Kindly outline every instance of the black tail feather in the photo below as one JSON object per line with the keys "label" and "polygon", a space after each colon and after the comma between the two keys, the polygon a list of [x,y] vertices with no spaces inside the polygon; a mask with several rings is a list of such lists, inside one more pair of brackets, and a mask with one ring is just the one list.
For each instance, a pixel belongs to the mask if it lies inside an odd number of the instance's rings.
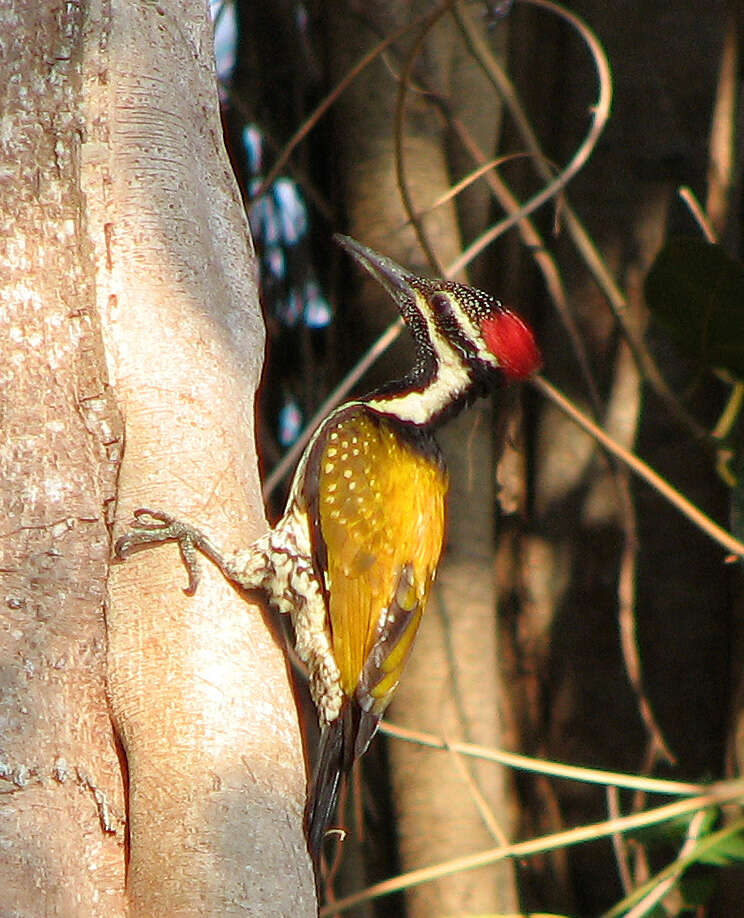
{"label": "black tail feather", "polygon": [[323,841],[336,807],[343,768],[344,752],[343,714],[322,730],[321,734],[318,759],[305,811],[305,830],[308,848],[318,875]]}
{"label": "black tail feather", "polygon": [[336,719],[322,729],[317,762],[305,812],[305,830],[308,847],[318,876],[323,842],[328,828],[335,812],[342,777],[349,771],[355,759],[363,753],[377,728],[379,717],[365,712],[354,702],[347,702]]}

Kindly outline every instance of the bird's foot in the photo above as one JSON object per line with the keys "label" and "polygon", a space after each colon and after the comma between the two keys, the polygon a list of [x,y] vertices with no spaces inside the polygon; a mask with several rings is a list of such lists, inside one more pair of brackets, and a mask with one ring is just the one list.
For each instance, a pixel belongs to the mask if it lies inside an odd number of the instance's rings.
{"label": "bird's foot", "polygon": [[200,571],[198,553],[211,543],[201,531],[163,511],[140,508],[134,511],[135,524],[127,534],[118,539],[115,545],[115,555],[123,560],[133,551],[156,544],[174,541],[178,543],[181,555],[188,572],[188,585],[184,591],[187,595],[193,595],[196,591],[200,578]]}

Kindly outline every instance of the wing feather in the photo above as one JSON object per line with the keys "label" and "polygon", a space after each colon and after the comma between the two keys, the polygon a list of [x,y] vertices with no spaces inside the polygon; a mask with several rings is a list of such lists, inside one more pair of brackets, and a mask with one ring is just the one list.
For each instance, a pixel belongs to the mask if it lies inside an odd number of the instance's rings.
{"label": "wing feather", "polygon": [[394,689],[414,638],[440,556],[444,537],[444,503],[448,479],[440,461],[400,436],[391,423],[360,406],[354,414],[346,414],[327,434],[319,463],[318,509],[321,535],[326,545],[329,613],[331,638],[345,693],[353,696],[368,657],[379,641],[387,615],[396,610],[403,613],[401,632],[375,663],[381,696],[387,696]]}

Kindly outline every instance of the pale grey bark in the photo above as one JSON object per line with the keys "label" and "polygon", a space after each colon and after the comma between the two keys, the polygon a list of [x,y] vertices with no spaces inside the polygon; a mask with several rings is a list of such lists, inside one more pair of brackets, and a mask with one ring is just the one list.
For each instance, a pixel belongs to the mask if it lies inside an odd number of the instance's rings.
{"label": "pale grey bark", "polygon": [[[3,439],[0,445],[3,597],[10,627],[3,634],[1,778],[10,787],[14,819],[3,818],[3,909],[11,902],[16,914],[121,915],[125,893],[124,819],[128,816],[129,852],[126,895],[132,914],[307,915],[316,912],[313,882],[301,827],[306,774],[283,650],[261,614],[207,567],[196,598],[183,596],[186,575],[174,550],[147,551],[111,569],[104,630],[105,583],[110,547],[106,522],[120,535],[137,506],[148,504],[175,511],[203,525],[226,549],[245,545],[265,527],[256,464],[252,406],[264,349],[251,246],[240,198],[222,145],[207,8],[203,2],[93,2],[48,10],[43,3],[3,12],[3,197],[0,210],[7,242],[3,252]],[[128,764],[128,808],[114,742],[113,717]]]}
{"label": "pale grey bark", "polygon": [[18,916],[86,916],[94,913],[93,905],[112,918],[123,914],[124,864],[124,793],[105,694],[104,669],[106,644],[103,609],[109,547],[105,515],[115,496],[115,474],[122,441],[117,411],[107,383],[87,249],[79,180],[80,93],[79,18],[73,5],[30,4],[0,6],[0,188],[0,587],[0,911]]}

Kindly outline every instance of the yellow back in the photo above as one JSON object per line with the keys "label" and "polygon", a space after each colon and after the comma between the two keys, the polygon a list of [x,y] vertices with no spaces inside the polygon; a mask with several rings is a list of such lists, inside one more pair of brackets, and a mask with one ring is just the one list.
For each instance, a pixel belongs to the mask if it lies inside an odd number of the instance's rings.
{"label": "yellow back", "polygon": [[376,714],[381,714],[396,686],[420,622],[443,546],[445,521],[445,497],[448,485],[447,474],[435,455],[419,449],[398,434],[390,422],[361,406],[330,424],[320,458],[318,504],[320,533],[327,547],[329,615],[333,651],[341,673],[342,689],[352,697],[364,666],[378,638],[380,617],[390,609],[406,624],[396,640],[378,649],[373,684],[369,686]]}

